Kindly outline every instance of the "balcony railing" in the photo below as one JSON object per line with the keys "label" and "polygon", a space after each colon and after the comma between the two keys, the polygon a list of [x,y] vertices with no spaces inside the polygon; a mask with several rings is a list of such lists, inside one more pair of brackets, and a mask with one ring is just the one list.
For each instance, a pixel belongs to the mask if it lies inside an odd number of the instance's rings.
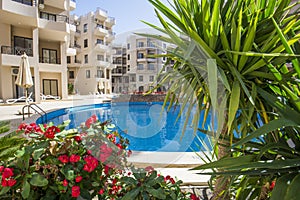
{"label": "balcony railing", "polygon": [[75,58],[75,63],[80,64],[81,64],[81,61],[80,60],[76,60]]}
{"label": "balcony railing", "polygon": [[81,48],[81,45],[75,44],[74,43],[74,47],[77,48]]}
{"label": "balcony railing", "polygon": [[50,13],[44,12],[40,12],[40,18],[45,19],[50,21],[61,22],[69,23],[69,18],[65,15],[58,15]]}
{"label": "balcony railing", "polygon": [[2,54],[17,55],[23,55],[24,53],[24,51],[27,55],[32,57],[33,55],[33,49],[18,47],[5,46],[1,46],[1,52]]}
{"label": "balcony railing", "polygon": [[39,59],[39,63],[43,63],[54,64],[61,64],[61,62],[60,58],[53,58],[49,57],[51,58],[45,57],[40,57]]}
{"label": "balcony railing", "polygon": [[20,3],[25,5],[34,6],[36,5],[36,1],[30,0],[12,0],[12,1]]}

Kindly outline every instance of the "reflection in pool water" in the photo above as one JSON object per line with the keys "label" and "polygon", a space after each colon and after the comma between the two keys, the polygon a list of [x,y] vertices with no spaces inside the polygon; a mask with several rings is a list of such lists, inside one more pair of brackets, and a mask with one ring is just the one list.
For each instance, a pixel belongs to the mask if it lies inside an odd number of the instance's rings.
{"label": "reflection in pool water", "polygon": [[[129,102],[124,103],[107,103],[61,109],[47,114],[48,121],[51,121],[57,125],[69,119],[72,121],[67,128],[73,128],[77,127],[88,118],[94,114],[96,115],[100,121],[112,120],[123,136],[129,139],[130,142],[129,149],[137,151],[152,151],[175,152],[181,152],[199,150],[199,140],[194,135],[190,119],[183,135],[182,132],[186,117],[184,114],[177,119],[178,114],[180,110],[179,106],[173,108],[168,112],[164,109],[162,109],[162,102],[156,102],[148,103],[142,102]],[[199,137],[204,139],[207,136],[202,133],[196,132]],[[40,123],[40,118],[36,121]],[[204,128],[209,128],[206,124]],[[210,117],[208,117],[208,121],[210,121]]]}

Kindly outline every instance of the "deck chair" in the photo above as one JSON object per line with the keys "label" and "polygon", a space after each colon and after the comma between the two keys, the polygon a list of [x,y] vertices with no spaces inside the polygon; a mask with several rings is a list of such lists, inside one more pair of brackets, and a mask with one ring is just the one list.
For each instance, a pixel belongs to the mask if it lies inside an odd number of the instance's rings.
{"label": "deck chair", "polygon": [[[26,102],[26,98],[27,97],[23,96],[21,97],[20,97],[16,99],[7,99],[6,102],[8,104],[13,104],[17,102]],[[31,99],[32,93],[32,91],[28,96],[27,98],[29,103],[32,103],[33,101],[32,97]]]}
{"label": "deck chair", "polygon": [[40,92],[41,100],[53,99],[55,100],[59,100],[62,98],[60,96],[46,95],[45,95],[41,93]]}

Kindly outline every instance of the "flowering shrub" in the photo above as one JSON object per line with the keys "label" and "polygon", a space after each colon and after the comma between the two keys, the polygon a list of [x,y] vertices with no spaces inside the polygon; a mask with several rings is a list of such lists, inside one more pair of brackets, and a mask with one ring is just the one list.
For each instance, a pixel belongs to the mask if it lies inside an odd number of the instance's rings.
{"label": "flowering shrub", "polygon": [[145,195],[151,199],[188,199],[193,197],[188,194],[182,194],[179,187],[180,181],[176,182],[173,178],[160,176],[151,166],[145,169],[124,168],[127,166],[127,157],[131,154],[131,150],[127,150],[128,140],[119,135],[115,128],[111,123],[107,122],[102,123],[98,121],[96,116],[92,116],[77,129],[65,130],[68,122],[58,126],[52,124],[38,125],[34,123],[30,124],[20,124],[18,131],[23,131],[28,140],[15,154],[15,156],[4,161],[0,161],[0,199],[4,198],[9,199],[70,199],[80,197],[87,199],[91,199],[96,196],[100,199],[141,199]]}

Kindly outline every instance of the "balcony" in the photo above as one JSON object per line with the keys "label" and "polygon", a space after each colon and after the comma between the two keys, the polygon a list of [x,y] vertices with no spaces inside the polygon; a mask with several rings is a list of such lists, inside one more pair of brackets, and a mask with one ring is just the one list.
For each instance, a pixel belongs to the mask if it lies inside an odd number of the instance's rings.
{"label": "balcony", "polygon": [[109,46],[99,43],[96,43],[95,47],[95,51],[103,52],[107,52],[109,50]]}
{"label": "balcony", "polygon": [[81,46],[77,44],[74,44],[74,46],[76,49],[76,50],[78,53],[81,52]]}
{"label": "balcony", "polygon": [[115,25],[116,21],[115,18],[111,17],[108,17],[105,21],[105,25],[108,27],[113,27],[111,26]]}
{"label": "balcony", "polygon": [[[44,0],[44,4],[49,6],[63,10],[66,10],[64,11],[68,10],[67,3],[67,1],[71,1],[69,0]],[[75,2],[75,6],[76,8],[76,4]]]}
{"label": "balcony", "polygon": [[106,41],[109,42],[110,42],[115,39],[115,35],[116,35],[114,32],[110,31],[108,31],[108,35],[106,35]]}
{"label": "balcony", "polygon": [[72,11],[76,9],[76,1],[74,0],[70,0],[70,5],[69,3],[70,7],[70,11]]}
{"label": "balcony", "polygon": [[108,17],[108,12],[107,11],[103,9],[98,7],[95,13],[95,18],[101,20],[99,21],[103,21],[107,19]]}
{"label": "balcony", "polygon": [[40,37],[41,39],[59,41],[65,41],[65,37],[70,31],[68,21],[69,23],[69,19],[67,16],[63,15],[58,15],[50,13],[42,12],[40,12],[39,27],[40,29],[41,27],[40,33]]}
{"label": "balcony", "polygon": [[102,26],[96,26],[94,32],[95,35],[100,36],[107,36],[105,35],[109,34],[108,30],[107,30]]}
{"label": "balcony", "polygon": [[67,56],[75,56],[77,51],[76,50],[75,46],[70,46],[67,50]]}
{"label": "balcony", "polygon": [[96,61],[96,66],[99,66],[107,68],[110,64],[110,63],[105,61],[99,60]]}
{"label": "balcony", "polygon": [[11,66],[19,66],[21,58],[20,56],[23,55],[24,51],[29,57],[29,62],[30,64],[34,64],[33,51],[32,49],[26,48],[17,47],[5,46],[1,46],[1,59],[2,63],[0,63],[0,65]]}
{"label": "balcony", "polygon": [[36,7],[34,2],[29,0],[0,0],[0,9],[1,21],[3,21],[8,24],[19,24],[31,26],[36,26],[37,24],[37,7]]}
{"label": "balcony", "polygon": [[112,75],[115,76],[122,76],[123,75],[122,70],[123,69],[120,69],[116,68],[118,69],[113,69],[112,71]]}
{"label": "balcony", "polygon": [[69,28],[70,32],[75,33],[76,33],[76,26],[72,24],[69,24]]}

